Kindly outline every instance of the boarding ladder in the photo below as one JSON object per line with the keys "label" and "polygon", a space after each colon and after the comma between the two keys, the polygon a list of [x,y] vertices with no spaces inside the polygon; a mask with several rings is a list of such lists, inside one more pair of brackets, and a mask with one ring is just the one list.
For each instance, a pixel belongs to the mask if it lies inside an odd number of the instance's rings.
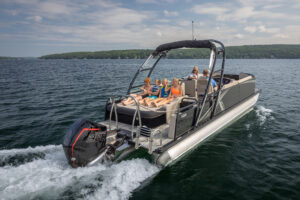
{"label": "boarding ladder", "polygon": [[[137,150],[140,146],[140,142],[139,144],[140,138],[140,133],[142,128],[142,124],[140,111],[140,107],[138,102],[134,96],[128,95],[123,96],[119,95],[120,96],[115,96],[109,99],[110,102],[112,103],[110,111],[109,122],[109,131],[113,130],[112,129],[112,116],[113,112],[115,114],[116,130],[118,130],[118,124],[117,105],[114,99],[118,98],[120,99],[125,97],[126,98],[130,98],[134,100],[136,108],[136,110],[133,116],[132,124],[131,129],[131,140],[134,141],[134,127],[136,118],[138,117],[139,125],[137,126],[135,138],[135,147]],[[159,130],[155,129],[149,133],[149,139],[148,150],[149,154],[152,154],[153,140],[153,139],[156,134],[160,134],[160,145],[162,145],[162,132]]]}
{"label": "boarding ladder", "polygon": [[117,104],[115,103],[115,99],[118,98],[120,99],[125,97],[126,98],[130,98],[134,100],[136,107],[136,109],[133,117],[132,124],[131,132],[131,136],[132,142],[134,139],[134,128],[136,117],[138,116],[139,125],[137,126],[135,140],[135,148],[138,149],[139,147],[140,129],[142,126],[140,110],[138,100],[137,102],[136,98],[130,95],[124,95],[126,96],[118,95],[120,96],[115,96],[111,98],[110,97],[110,102],[112,103],[110,112],[109,121],[109,131],[111,131],[112,115],[113,111],[115,115],[116,127],[117,131],[118,129],[118,121],[117,108]]}

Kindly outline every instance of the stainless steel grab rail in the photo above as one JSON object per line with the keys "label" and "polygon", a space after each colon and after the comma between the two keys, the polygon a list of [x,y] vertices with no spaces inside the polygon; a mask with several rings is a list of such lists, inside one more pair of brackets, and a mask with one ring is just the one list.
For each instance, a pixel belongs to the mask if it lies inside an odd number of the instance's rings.
{"label": "stainless steel grab rail", "polygon": [[109,123],[109,131],[111,131],[111,122],[113,110],[115,111],[116,126],[116,129],[118,129],[118,118],[117,111],[117,107],[115,103],[115,98],[112,99],[111,97],[110,100],[112,103],[110,114]]}
{"label": "stainless steel grab rail", "polygon": [[[134,127],[137,115],[138,117],[139,125],[137,126],[135,140],[135,148],[137,149],[139,148],[140,130],[142,126],[141,116],[140,111],[140,107],[138,102],[134,96],[128,95],[126,95],[122,96],[115,96],[109,99],[112,104],[110,112],[109,125],[109,130],[111,130],[112,113],[114,112],[116,117],[115,116],[116,122],[116,127],[118,130],[118,122],[117,109],[117,105],[115,102],[115,98],[119,97],[120,98],[125,97],[130,98],[134,100],[136,106],[136,110],[134,114],[132,122],[131,135],[131,139],[134,140]],[[153,132],[152,130],[150,136],[149,141],[149,145],[148,150],[149,154],[152,154],[153,152],[152,148],[153,146],[153,139],[155,135],[160,134],[160,147],[162,144],[162,133],[160,130],[156,129]]]}
{"label": "stainless steel grab rail", "polygon": [[136,136],[135,147],[136,149],[139,148],[140,129],[141,125],[142,126],[140,110],[139,104],[135,97],[130,95],[117,95],[119,96],[114,96],[111,98],[110,98],[112,105],[110,113],[109,124],[109,130],[111,130],[111,122],[113,110],[114,110],[116,118],[116,127],[118,130],[118,124],[117,109],[117,105],[115,102],[115,98],[120,98],[125,97],[130,98],[134,100],[136,106],[136,110],[133,117],[131,133],[131,138],[133,141],[134,137],[134,128],[136,117],[138,114],[139,125],[136,130]]}
{"label": "stainless steel grab rail", "polygon": [[162,132],[160,130],[156,129],[153,131],[152,130],[149,138],[149,142],[148,153],[151,154],[153,153],[152,147],[153,145],[153,138],[156,134],[156,132],[160,133],[160,146],[162,146]]}

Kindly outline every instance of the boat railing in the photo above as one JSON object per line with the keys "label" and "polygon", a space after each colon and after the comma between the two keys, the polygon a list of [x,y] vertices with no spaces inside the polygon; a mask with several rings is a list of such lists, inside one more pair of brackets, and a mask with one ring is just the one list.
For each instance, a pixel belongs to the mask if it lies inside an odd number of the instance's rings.
{"label": "boat railing", "polygon": [[115,102],[115,98],[113,97],[114,98],[110,98],[110,102],[112,103],[110,112],[109,123],[109,131],[111,131],[111,128],[112,114],[114,110],[115,115],[116,129],[118,129],[118,122],[117,107]]}
{"label": "boat railing", "polygon": [[151,154],[153,153],[153,139],[155,135],[160,134],[160,146],[162,146],[162,132],[160,130],[156,129],[152,130],[154,131],[151,131],[149,139],[148,148],[148,153]]}
{"label": "boat railing", "polygon": [[[136,107],[135,113],[134,113],[132,122],[131,131],[131,138],[133,142],[135,138],[135,147],[137,150],[140,146],[139,142],[140,138],[140,134],[142,125],[140,110],[140,107],[138,102],[134,96],[129,95],[125,95],[123,96],[115,96],[111,98],[110,99],[111,104],[112,103],[110,112],[109,123],[109,129],[111,132],[112,122],[112,116],[113,112],[115,114],[116,128],[117,129],[118,129],[118,125],[117,108],[116,98],[120,98],[118,99],[124,98],[124,97],[133,99],[135,103]],[[153,153],[153,145],[154,137],[158,134],[160,134],[160,146],[162,146],[162,141],[163,137],[162,132],[158,129],[153,129],[150,134],[149,136],[148,149],[148,153],[151,154]],[[135,123],[137,116],[138,118],[139,123],[138,125],[135,132],[136,132],[136,134],[134,138],[134,131]]]}
{"label": "boat railing", "polygon": [[118,98],[120,99],[125,97],[126,98],[131,98],[135,103],[136,109],[134,114],[133,117],[131,131],[131,136],[132,142],[134,139],[134,130],[136,118],[138,117],[139,124],[136,130],[135,141],[135,147],[136,149],[139,148],[140,129],[141,125],[142,126],[140,110],[139,104],[135,97],[130,95],[120,95],[116,96],[112,96],[114,97],[110,98],[110,102],[112,103],[110,112],[109,123],[109,130],[111,130],[112,113],[114,112],[115,113],[116,129],[118,129],[118,120],[117,109],[117,105],[115,99]]}
{"label": "boat railing", "polygon": [[210,74],[208,80],[208,82],[205,89],[205,92],[202,98],[202,101],[199,102],[198,111],[197,113],[195,127],[200,123],[202,114],[207,98],[209,98],[208,91],[209,85],[211,82],[212,76],[215,71],[216,59],[216,53],[218,54],[222,54],[222,60],[220,72],[220,84],[215,92],[216,95],[214,97],[213,107],[210,116],[210,118],[213,118],[214,116],[218,101],[221,89],[222,89],[223,83],[224,70],[225,62],[225,49],[224,45],[220,42],[215,40],[210,40],[211,42],[219,44],[222,47],[219,49],[214,49],[215,53],[211,55],[210,61],[211,61],[209,69],[210,70]]}

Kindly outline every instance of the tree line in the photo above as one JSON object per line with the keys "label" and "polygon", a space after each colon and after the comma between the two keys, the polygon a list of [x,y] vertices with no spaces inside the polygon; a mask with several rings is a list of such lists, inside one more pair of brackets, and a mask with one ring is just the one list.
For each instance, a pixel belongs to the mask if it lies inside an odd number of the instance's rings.
{"label": "tree line", "polygon": [[[233,59],[264,59],[262,58],[271,59],[300,59],[300,45],[246,45],[244,46],[230,46],[225,48],[226,52],[226,58]],[[39,58],[43,59],[144,59],[148,57],[154,50],[148,49],[134,49],[132,50],[115,50],[107,51],[85,52],[75,52],[56,54],[46,55]],[[169,52],[166,58],[173,59],[200,59],[209,58],[210,53],[208,49],[177,49]]]}

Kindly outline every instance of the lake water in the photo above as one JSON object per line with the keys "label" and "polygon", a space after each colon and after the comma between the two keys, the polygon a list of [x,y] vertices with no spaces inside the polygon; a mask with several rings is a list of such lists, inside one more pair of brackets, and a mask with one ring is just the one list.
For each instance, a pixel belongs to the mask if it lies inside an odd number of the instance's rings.
{"label": "lake water", "polygon": [[[142,158],[124,161],[113,165],[99,165],[92,167],[73,169],[67,164],[61,145],[65,133],[71,124],[78,118],[85,118],[96,121],[103,120],[105,102],[112,94],[125,94],[130,81],[139,65],[143,64],[143,60],[0,60],[0,199],[163,199],[273,199],[300,199],[300,80],[300,60],[226,60],[225,73],[250,72],[257,77],[257,86],[262,92],[256,107],[247,115],[172,165],[162,169]],[[206,66],[207,60],[163,60],[154,72],[155,77],[181,77],[190,73],[193,65]]]}

